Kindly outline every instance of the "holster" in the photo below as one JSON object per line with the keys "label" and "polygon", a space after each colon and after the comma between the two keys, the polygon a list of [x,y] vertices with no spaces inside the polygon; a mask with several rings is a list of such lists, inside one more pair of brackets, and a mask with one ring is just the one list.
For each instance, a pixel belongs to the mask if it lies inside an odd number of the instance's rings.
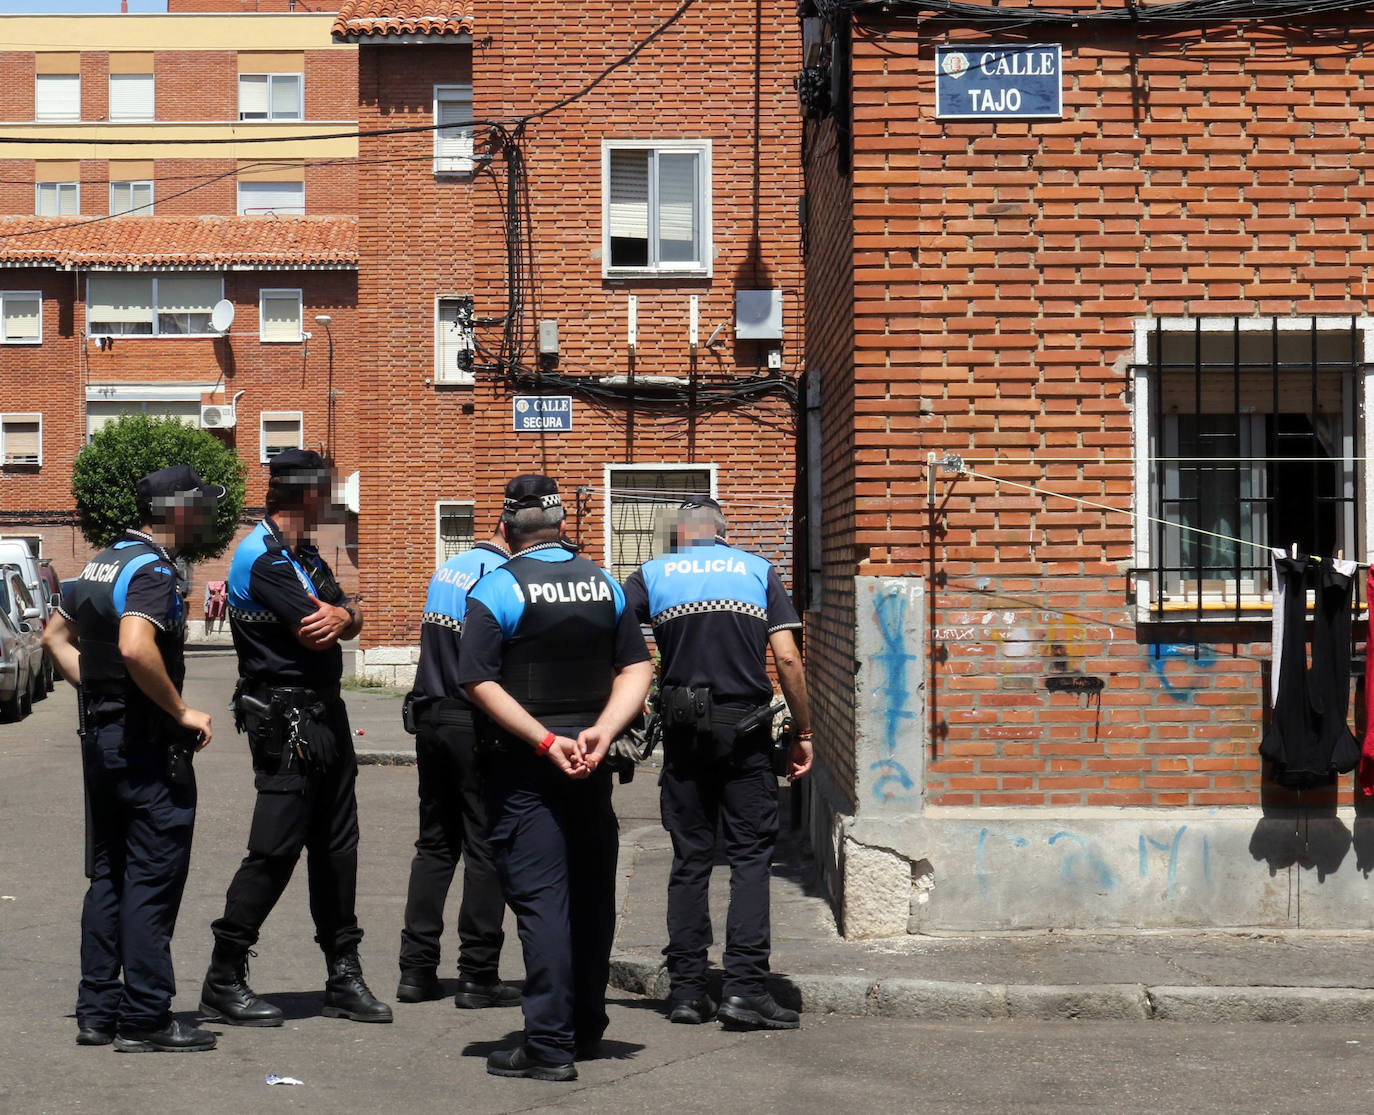
{"label": "holster", "polygon": [[340,747],[330,723],[328,704],[315,690],[303,687],[264,687],[251,690],[241,682],[235,693],[234,703],[236,727],[247,733],[255,770],[268,775],[284,775],[298,772],[325,769],[337,759]]}
{"label": "holster", "polygon": [[660,689],[659,700],[660,712],[665,728],[669,730],[690,727],[699,735],[709,734],[712,728],[714,707],[710,688],[706,686],[696,687],[665,685]]}

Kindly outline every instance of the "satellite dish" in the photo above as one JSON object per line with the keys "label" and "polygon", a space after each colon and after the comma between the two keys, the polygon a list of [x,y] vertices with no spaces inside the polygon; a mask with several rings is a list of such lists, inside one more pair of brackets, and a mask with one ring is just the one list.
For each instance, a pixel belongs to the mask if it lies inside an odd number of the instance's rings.
{"label": "satellite dish", "polygon": [[214,305],[211,314],[211,326],[217,333],[226,333],[230,328],[235,318],[235,309],[233,303],[226,299],[222,299]]}

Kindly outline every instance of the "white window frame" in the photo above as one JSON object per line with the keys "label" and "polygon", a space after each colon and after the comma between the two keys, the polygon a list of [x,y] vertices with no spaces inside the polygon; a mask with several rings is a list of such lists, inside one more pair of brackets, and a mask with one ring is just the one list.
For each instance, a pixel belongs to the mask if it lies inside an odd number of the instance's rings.
{"label": "white window frame", "polygon": [[[304,107],[304,73],[300,71],[239,73],[237,87],[238,97],[238,119],[244,122],[282,121],[301,121],[305,120]],[[243,107],[243,82],[244,78],[257,79],[266,79],[266,114],[245,115]],[[287,78],[296,80],[298,93],[295,115],[279,115],[273,110],[274,98],[274,85]]]}
{"label": "white window frame", "polygon": [[[281,181],[239,180],[236,189],[236,204],[237,214],[241,216],[296,215],[304,215],[306,211],[306,195],[304,179],[299,180]],[[282,206],[265,207],[253,206],[251,212],[245,212],[244,199],[244,186],[252,187],[259,185],[271,186],[279,190],[287,186],[299,188],[300,199],[298,207],[295,203]]]}
{"label": "white window frame", "polygon": [[[0,465],[8,467],[41,467],[43,463],[43,417],[41,412],[10,412],[0,414]],[[38,425],[38,452],[36,461],[17,462],[8,461],[7,426],[10,421],[27,423],[36,421]]]}
{"label": "white window frame", "polygon": [[268,464],[272,458],[267,454],[266,425],[268,421],[282,422],[294,420],[297,424],[297,440],[295,446],[282,446],[282,451],[289,448],[303,448],[305,443],[303,412],[295,409],[295,411],[261,411],[259,417],[259,446],[260,450],[259,459],[261,464]]}
{"label": "white window frame", "polygon": [[[718,498],[718,465],[713,462],[692,462],[688,463],[642,463],[638,464],[608,463],[603,464],[603,567],[614,575],[612,540],[612,476],[627,473],[701,472],[709,472],[709,494],[712,499]],[[668,500],[662,506],[668,506]]]}
{"label": "white window frame", "polygon": [[[89,338],[107,336],[121,340],[143,340],[152,338],[169,339],[202,339],[208,337],[215,338],[223,335],[210,328],[201,333],[162,332],[159,327],[160,305],[158,286],[160,280],[157,273],[151,274],[151,303],[152,331],[147,333],[103,333],[91,331],[90,321],[89,272],[88,283],[85,293],[86,334]],[[194,275],[213,275],[218,279],[220,286],[218,301],[224,298],[224,276],[222,272],[208,271],[178,272],[168,276],[173,279]],[[102,276],[110,274],[148,275],[148,272],[96,272]]]}
{"label": "white window frame", "polygon": [[[81,211],[80,192],[80,182],[35,182],[35,197],[34,214],[40,216],[79,216]],[[42,195],[45,189],[56,190],[57,212],[45,215],[42,211]],[[69,193],[75,200],[74,207],[70,213],[62,213],[62,197]]]}
{"label": "white window frame", "polygon": [[[111,122],[141,122],[155,120],[155,76],[151,73],[110,73],[109,78],[109,113],[108,117]],[[115,114],[115,86],[117,81],[131,81],[136,79],[146,84],[146,108],[134,114]]]}
{"label": "white window frame", "polygon": [[[1151,446],[1158,431],[1153,420],[1151,342],[1159,327],[1166,333],[1231,332],[1235,325],[1234,317],[1200,317],[1175,317],[1136,319],[1133,324],[1133,380],[1130,400],[1133,442],[1133,562],[1136,570],[1152,570],[1155,559]],[[1355,316],[1355,325],[1362,337],[1363,382],[1353,385],[1359,399],[1357,429],[1347,432],[1352,448],[1361,448],[1364,462],[1374,460],[1374,335],[1374,317]],[[1369,518],[1374,509],[1374,485],[1368,484],[1368,471],[1359,460],[1350,467],[1357,490],[1361,532],[1358,544],[1363,554],[1346,555],[1368,563],[1374,555],[1374,531]],[[1153,607],[1151,579],[1147,573],[1137,578],[1135,589],[1136,616],[1139,622],[1196,618],[1199,604],[1193,595],[1175,609],[1166,605],[1162,618]],[[1268,315],[1239,320],[1240,331],[1268,333],[1275,320],[1280,331],[1309,332],[1314,316]],[[1315,316],[1317,332],[1347,333],[1351,326],[1351,316]],[[1272,606],[1268,593],[1241,593],[1240,611],[1268,613]],[[1234,621],[1236,596],[1230,594],[1223,607],[1214,607],[1217,621]],[[1203,619],[1208,619],[1208,594],[1203,594]]]}
{"label": "white window frame", "polygon": [[[44,122],[77,121],[81,120],[81,91],[80,74],[35,74],[35,121]],[[59,80],[75,83],[75,112],[60,112],[44,111],[44,97],[42,91],[45,84],[53,84]]]}
{"label": "white window frame", "polygon": [[[13,345],[41,345],[43,341],[43,300],[41,291],[33,290],[0,290],[0,344]],[[10,338],[6,325],[8,318],[8,301],[17,299],[38,300],[38,336],[34,338]]]}
{"label": "white window frame", "polygon": [[[602,140],[602,275],[608,277],[677,275],[709,277],[713,274],[712,175],[712,141],[708,139],[679,139],[675,140]],[[699,258],[694,261],[655,262],[657,218],[657,183],[656,158],[665,154],[693,154],[699,158],[700,178],[695,200],[700,226],[698,249]],[[613,266],[611,260],[611,152],[633,150],[653,152],[655,157],[651,162],[648,185],[648,228],[649,262],[642,266]]]}
{"label": "white window frame", "polygon": [[[457,371],[456,361],[453,368],[445,370],[442,366],[440,356],[443,345],[443,331],[445,324],[442,319],[443,303],[452,302],[472,301],[469,296],[453,294],[435,295],[434,304],[434,333],[433,382],[437,385],[447,385],[469,386],[475,383],[475,375],[470,367],[465,373]],[[474,342],[470,351],[475,352],[475,331],[468,339]]]}
{"label": "white window frame", "polygon": [[[141,179],[115,180],[109,183],[109,215],[150,216],[154,214],[154,185],[153,180]],[[127,189],[130,195],[130,208],[116,211],[115,190],[120,187]],[[144,206],[133,206],[135,190],[146,187],[149,202]]]}
{"label": "white window frame", "polygon": [[[435,84],[433,88],[433,121],[436,126],[433,141],[433,171],[434,175],[469,175],[475,168],[474,149],[474,93],[473,84]],[[441,103],[467,103],[467,125],[445,126],[444,133],[439,130]],[[450,141],[445,151],[444,140]]]}
{"label": "white window frame", "polygon": [[473,525],[472,546],[476,545],[476,525],[475,502],[471,500],[444,500],[434,502],[434,544],[435,566],[441,565],[453,555],[444,555],[444,542],[440,527],[445,509],[452,507],[458,508],[465,507],[471,509],[473,514]]}
{"label": "white window frame", "polygon": [[[259,334],[261,343],[270,344],[299,344],[305,339],[304,322],[303,288],[261,288],[260,292],[259,307]],[[269,298],[284,300],[294,296],[297,308],[297,335],[289,338],[271,337],[266,336],[266,303]]]}

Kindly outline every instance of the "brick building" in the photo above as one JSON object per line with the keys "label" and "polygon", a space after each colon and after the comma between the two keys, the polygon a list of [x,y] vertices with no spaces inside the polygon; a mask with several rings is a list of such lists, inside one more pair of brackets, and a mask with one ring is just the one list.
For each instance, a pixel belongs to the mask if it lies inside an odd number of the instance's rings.
{"label": "brick building", "polygon": [[1214,5],[1207,23],[1182,24],[1170,6],[1013,9],[899,2],[822,4],[807,12],[804,93],[812,112],[801,149],[806,185],[808,412],[813,419],[808,478],[820,541],[808,587],[809,663],[822,768],[811,781],[810,828],[849,932],[1136,925],[1368,927],[1369,822],[1347,778],[1298,796],[1278,785],[1257,750],[1270,721],[1271,545],[1329,558],[1370,555],[1367,415],[1374,320],[1368,317],[1374,159],[1367,150],[1374,28],[1358,7],[1322,19],[1270,6],[1261,25],[1240,5]]}
{"label": "brick building", "polygon": [[[244,5],[171,0],[167,15],[0,17],[0,468],[0,535],[28,537],[67,576],[79,568],[89,549],[73,526],[71,463],[91,432],[129,410],[168,415],[210,429],[236,449],[248,472],[247,504],[261,506],[270,451],[294,444],[329,450],[345,474],[358,468],[355,326],[357,274],[356,48],[330,41],[331,14],[296,12],[290,3]],[[346,580],[355,579],[353,550],[338,530],[326,550]],[[212,309],[223,299],[235,310],[231,327],[212,327]],[[196,571],[199,582],[222,574],[221,562]]]}
{"label": "brick building", "polygon": [[800,130],[785,65],[794,54],[795,21],[779,7],[688,6],[669,18],[624,2],[582,9],[577,20],[541,0],[512,13],[460,3],[354,0],[341,4],[334,39],[358,44],[360,124],[358,353],[372,452],[362,472],[360,532],[369,674],[403,680],[412,672],[423,593],[437,560],[495,528],[503,482],[521,471],[544,471],[559,479],[569,511],[568,531],[590,556],[623,577],[652,552],[655,526],[689,492],[710,491],[722,499],[739,543],[777,559],[790,578],[800,277],[795,205],[800,188],[793,155]]}

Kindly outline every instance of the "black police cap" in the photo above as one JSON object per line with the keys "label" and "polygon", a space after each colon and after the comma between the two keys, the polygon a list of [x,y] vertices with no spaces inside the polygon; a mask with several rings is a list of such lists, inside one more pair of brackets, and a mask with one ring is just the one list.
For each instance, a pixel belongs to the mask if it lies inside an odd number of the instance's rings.
{"label": "black police cap", "polygon": [[157,470],[139,479],[136,485],[136,496],[141,505],[151,506],[155,500],[194,494],[201,498],[217,502],[223,499],[227,493],[225,486],[214,484],[205,484],[195,469],[183,463]]}
{"label": "black police cap", "polygon": [[525,509],[537,508],[546,509],[561,507],[561,500],[556,482],[549,477],[539,474],[523,474],[514,478],[506,485],[503,501],[503,512],[513,513]]}
{"label": "black police cap", "polygon": [[269,463],[269,474],[271,478],[294,484],[318,484],[330,475],[329,465],[320,454],[313,450],[299,449],[286,449],[275,455]]}
{"label": "black police cap", "polygon": [[680,505],[679,510],[689,510],[701,508],[709,509],[723,514],[720,504],[714,499],[709,496],[700,494],[694,494],[686,498]]}

